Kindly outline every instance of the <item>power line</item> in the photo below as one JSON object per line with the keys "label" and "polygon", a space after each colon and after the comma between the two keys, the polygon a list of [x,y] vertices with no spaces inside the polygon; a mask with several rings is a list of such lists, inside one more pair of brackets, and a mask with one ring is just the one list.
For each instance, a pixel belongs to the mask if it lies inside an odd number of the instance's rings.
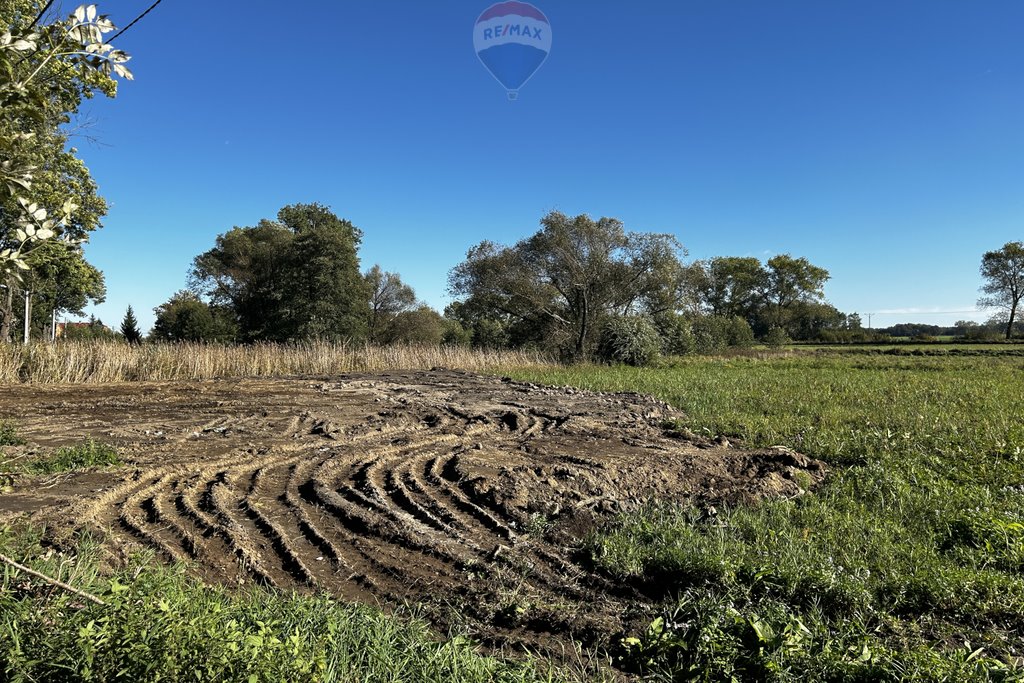
{"label": "power line", "polygon": [[110,43],[127,31],[143,18],[158,5],[160,4],[162,0],[157,0],[152,4],[146,10],[113,36],[106,42]]}
{"label": "power line", "polygon": [[33,21],[28,27],[28,30],[30,30],[37,24],[50,8],[55,0],[49,0]]}
{"label": "power line", "polygon": [[926,315],[962,314],[972,313],[976,314],[985,312],[977,309],[970,310],[936,311],[880,311],[864,314],[867,315],[887,315],[891,316],[896,315],[905,315],[909,316]]}

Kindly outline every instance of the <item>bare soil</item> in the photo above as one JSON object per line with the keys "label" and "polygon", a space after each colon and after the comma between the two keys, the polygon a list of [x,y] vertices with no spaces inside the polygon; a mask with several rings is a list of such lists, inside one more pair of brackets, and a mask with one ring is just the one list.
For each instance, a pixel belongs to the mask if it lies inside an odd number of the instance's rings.
{"label": "bare soil", "polygon": [[586,534],[611,515],[654,498],[708,505],[801,494],[799,483],[819,482],[825,471],[819,462],[783,448],[751,450],[672,431],[666,425],[680,414],[660,401],[639,394],[606,394],[540,386],[445,370],[317,377],[88,385],[9,385],[0,389],[0,416],[14,422],[29,445],[3,448],[9,458],[92,439],[115,445],[127,465],[120,468],[16,479],[0,497],[0,519],[26,515],[60,534],[87,528],[102,533],[113,564],[141,546],[190,565],[203,580],[237,585],[255,583],[297,591],[324,590],[340,598],[389,605],[416,602],[441,627],[459,625],[487,643],[555,650],[572,640],[599,647],[651,617],[652,601],[631,586],[617,584],[593,570],[579,549]]}

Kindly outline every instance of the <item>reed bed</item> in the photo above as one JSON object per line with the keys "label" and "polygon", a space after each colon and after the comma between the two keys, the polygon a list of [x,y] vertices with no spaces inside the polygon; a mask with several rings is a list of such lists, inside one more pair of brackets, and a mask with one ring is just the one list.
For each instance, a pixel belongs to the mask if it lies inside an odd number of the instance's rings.
{"label": "reed bed", "polygon": [[318,341],[283,344],[259,343],[248,345],[229,345],[193,343],[128,345],[120,342],[83,341],[52,344],[0,345],[0,383],[102,383],[132,381],[192,380],[234,377],[273,377],[299,375],[326,375],[349,372],[426,369],[437,367],[478,371],[550,365],[550,360],[537,352],[475,349],[449,346],[376,346]]}

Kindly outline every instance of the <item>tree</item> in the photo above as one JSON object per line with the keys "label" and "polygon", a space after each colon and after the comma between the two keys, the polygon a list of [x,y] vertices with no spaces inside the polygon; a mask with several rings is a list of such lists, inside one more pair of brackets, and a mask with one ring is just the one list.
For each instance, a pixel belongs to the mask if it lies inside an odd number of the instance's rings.
{"label": "tree", "polygon": [[986,252],[983,256],[980,271],[984,281],[981,291],[986,295],[978,299],[978,306],[988,309],[997,309],[1000,321],[1005,323],[1005,338],[1011,339],[1017,310],[1024,295],[1024,242],[1009,242],[998,250]]}
{"label": "tree", "polygon": [[233,323],[225,312],[202,301],[193,292],[181,291],[171,297],[168,301],[154,309],[156,320],[150,335],[156,341],[184,342],[230,341],[236,336]]}
{"label": "tree", "polygon": [[621,222],[612,218],[591,219],[587,214],[571,217],[552,211],[541,220],[541,230],[509,248],[485,240],[468,251],[466,260],[450,272],[449,290],[480,317],[497,321],[507,330],[514,344],[535,343],[552,346],[577,359],[590,355],[597,343],[603,319],[608,315],[651,312],[678,305],[685,288],[679,284],[684,272],[680,259],[684,250],[671,235],[626,232]]}
{"label": "tree", "polygon": [[363,275],[369,298],[368,339],[372,342],[380,342],[386,328],[396,316],[413,308],[416,302],[415,290],[403,283],[398,273],[384,272],[379,265],[375,265]]}
{"label": "tree", "polygon": [[82,243],[107,210],[86,167],[77,157],[77,149],[67,147],[68,135],[63,127],[78,113],[81,102],[99,92],[113,98],[117,85],[111,74],[132,78],[124,64],[130,57],[103,40],[115,27],[106,16],[97,14],[95,5],[81,6],[66,19],[47,23],[44,19],[45,9],[39,0],[0,0],[0,14],[9,20],[9,30],[0,37],[0,284],[6,285],[6,294],[0,301],[0,341],[9,341],[15,316],[14,295],[33,288],[22,283],[22,273],[41,264],[38,254],[33,260],[28,256],[54,237],[70,243]]}
{"label": "tree", "polygon": [[131,345],[136,345],[141,343],[142,337],[132,306],[129,305],[120,326],[120,331],[125,340]]}
{"label": "tree", "polygon": [[81,247],[59,240],[48,240],[35,246],[32,251],[25,255],[24,261],[28,267],[19,280],[8,281],[6,296],[0,306],[4,318],[0,326],[1,340],[9,341],[11,328],[17,329],[23,322],[23,307],[13,305],[13,298],[16,290],[20,296],[27,292],[29,296],[30,328],[39,332],[51,324],[51,316],[65,314],[82,315],[87,303],[101,303],[105,300],[106,290],[103,274],[85,260]]}
{"label": "tree", "polygon": [[759,259],[752,257],[715,257],[704,265],[705,277],[701,289],[702,297],[711,314],[729,317],[740,316],[750,321],[756,318],[765,301],[768,276]]}
{"label": "tree", "polygon": [[[104,42],[103,36],[116,28],[105,15],[98,15],[94,5],[81,6],[64,21],[41,22],[46,9],[39,0],[0,0],[0,14],[9,20],[9,28],[0,38],[0,273],[8,281],[27,268],[25,256],[32,247],[53,237],[72,238],[72,217],[79,208],[74,201],[75,189],[58,171],[74,159],[75,150],[65,151],[66,135],[60,130],[77,112],[82,100],[99,91],[113,97],[117,88],[111,74],[132,78],[124,64],[130,56]],[[88,216],[79,223],[88,226]]]}
{"label": "tree", "polygon": [[395,344],[440,345],[444,339],[446,328],[445,319],[436,311],[427,305],[423,304],[416,308],[400,312],[393,318],[389,322],[381,335],[381,342],[389,344]]}
{"label": "tree", "polygon": [[368,303],[365,284],[360,272],[357,250],[363,234],[348,221],[340,219],[327,208],[318,204],[298,204],[281,208],[276,221],[262,220],[254,227],[236,227],[217,238],[214,248],[195,258],[190,276],[190,288],[209,298],[211,305],[223,307],[235,317],[242,339],[280,341],[313,338],[360,339],[365,332]]}
{"label": "tree", "polygon": [[807,321],[798,320],[800,312],[817,311],[815,308],[806,306],[800,311],[791,310],[797,304],[822,304],[824,297],[823,287],[830,277],[828,270],[813,265],[805,257],[795,258],[788,254],[782,254],[768,260],[766,274],[766,294],[770,307],[767,312],[767,321],[769,325],[777,325],[783,327],[790,336],[799,336],[796,330],[801,327],[806,328],[810,326]]}

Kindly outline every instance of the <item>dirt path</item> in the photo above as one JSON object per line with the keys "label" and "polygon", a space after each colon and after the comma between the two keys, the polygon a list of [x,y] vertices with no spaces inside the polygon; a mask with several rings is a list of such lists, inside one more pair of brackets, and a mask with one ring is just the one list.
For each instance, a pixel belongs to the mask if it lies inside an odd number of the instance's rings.
{"label": "dirt path", "polygon": [[428,616],[443,625],[461,624],[486,642],[547,647],[570,636],[587,644],[600,644],[646,614],[645,601],[627,587],[613,585],[580,563],[577,552],[582,536],[602,517],[652,498],[705,503],[799,494],[793,474],[804,470],[816,481],[824,474],[819,463],[783,449],[751,451],[664,433],[662,424],[676,412],[650,397],[549,388],[447,370],[273,380],[240,380],[59,386],[6,386],[0,395],[0,418],[13,420],[31,447],[65,445],[90,437],[115,445],[129,465],[113,471],[17,480],[13,492],[0,495],[0,518],[24,513],[53,527],[96,529],[107,535],[114,558],[140,545],[153,548],[166,558],[190,562],[205,579],[240,584],[255,582],[287,589],[324,590],[342,598],[387,604],[411,601],[425,604]]}

